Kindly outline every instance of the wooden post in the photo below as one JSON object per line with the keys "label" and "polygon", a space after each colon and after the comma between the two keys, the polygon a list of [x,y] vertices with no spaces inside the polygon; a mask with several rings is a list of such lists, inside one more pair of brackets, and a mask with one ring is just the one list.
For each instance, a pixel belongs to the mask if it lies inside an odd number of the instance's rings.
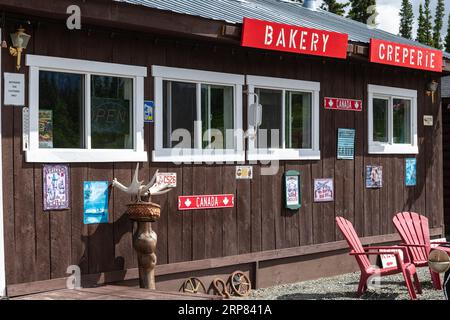
{"label": "wooden post", "polygon": [[156,254],[157,234],[152,230],[151,226],[151,222],[137,221],[137,228],[133,236],[133,246],[137,253],[138,257],[139,278],[140,288],[151,289],[155,290],[155,276],[154,272],[157,260]]}

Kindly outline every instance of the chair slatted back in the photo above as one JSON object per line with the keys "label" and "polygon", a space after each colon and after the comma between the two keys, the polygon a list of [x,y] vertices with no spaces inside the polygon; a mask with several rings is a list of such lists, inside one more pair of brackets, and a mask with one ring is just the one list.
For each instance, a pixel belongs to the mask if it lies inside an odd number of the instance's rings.
{"label": "chair slatted back", "polygon": [[[342,217],[336,217],[336,222],[348,244],[351,249],[352,250],[357,253],[364,253],[365,251],[359,238],[351,222]],[[367,255],[354,256],[355,257],[360,267],[365,270],[372,265],[371,264],[367,256]]]}
{"label": "chair slatted back", "polygon": [[410,251],[412,255],[413,262],[427,261],[430,251],[430,236],[428,218],[425,217],[413,212],[402,212],[395,215],[393,219],[393,222],[402,240],[406,244],[424,245],[427,247],[410,247]]}

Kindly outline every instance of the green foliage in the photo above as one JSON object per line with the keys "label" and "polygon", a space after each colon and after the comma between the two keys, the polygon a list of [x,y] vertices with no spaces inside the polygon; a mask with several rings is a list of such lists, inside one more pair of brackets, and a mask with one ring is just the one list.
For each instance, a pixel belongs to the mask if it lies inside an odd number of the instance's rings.
{"label": "green foliage", "polygon": [[321,9],[331,12],[338,15],[343,16],[345,13],[345,8],[351,4],[349,3],[344,3],[342,4],[337,2],[337,0],[323,0],[323,2],[321,6]]}
{"label": "green foliage", "polygon": [[437,7],[436,6],[435,22],[433,32],[433,46],[437,48],[442,50],[443,48],[441,33],[441,32],[443,25],[443,21],[445,9],[445,5],[443,0],[438,0]]}
{"label": "green foliage", "polygon": [[447,35],[445,39],[445,48],[446,52],[450,53],[450,13],[449,15],[449,19],[448,24]]}
{"label": "green foliage", "polygon": [[402,4],[400,12],[400,17],[401,17],[399,34],[403,37],[408,39],[412,39],[413,22],[414,18],[413,8],[411,2],[408,0],[402,0]]}
{"label": "green foliage", "polygon": [[373,13],[368,12],[368,8],[371,6],[376,5],[376,0],[350,0],[351,9],[350,10],[348,16],[351,19],[367,24],[369,19],[373,14]]}

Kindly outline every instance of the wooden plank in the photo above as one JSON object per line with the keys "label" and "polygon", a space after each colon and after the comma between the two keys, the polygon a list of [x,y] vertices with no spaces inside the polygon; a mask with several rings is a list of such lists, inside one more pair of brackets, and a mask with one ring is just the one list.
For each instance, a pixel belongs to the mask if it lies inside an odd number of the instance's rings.
{"label": "wooden plank", "polygon": [[[168,217],[168,225],[167,229],[168,239],[167,237],[168,245],[168,263],[171,263],[183,261],[183,214],[178,211],[178,196],[182,195],[183,187],[183,181],[181,180],[173,190],[167,196],[167,208],[165,211]],[[167,172],[173,172],[177,174],[177,177],[183,177],[183,171],[181,166],[173,164],[168,164]]]}
{"label": "wooden plank", "polygon": [[[222,238],[223,250],[222,255],[225,256],[235,255],[238,254],[238,243],[236,240],[238,234],[238,230],[237,225],[238,225],[237,216],[237,198],[235,198],[235,204],[234,208],[227,209],[223,209]],[[237,186],[235,175],[236,170],[234,165],[227,165],[222,168],[223,181],[222,186],[223,194],[234,194],[237,196]],[[253,215],[252,220],[251,226],[252,228],[251,232],[253,241],[253,234],[254,230],[260,228],[260,222],[255,227],[254,224]],[[254,244],[252,240],[252,249]],[[255,175],[255,172],[252,173]]]}

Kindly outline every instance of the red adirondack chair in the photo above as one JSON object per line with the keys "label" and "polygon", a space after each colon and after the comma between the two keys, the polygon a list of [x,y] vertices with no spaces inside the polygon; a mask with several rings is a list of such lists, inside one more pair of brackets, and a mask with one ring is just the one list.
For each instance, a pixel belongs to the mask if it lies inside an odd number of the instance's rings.
{"label": "red adirondack chair", "polygon": [[[357,293],[360,297],[367,289],[367,280],[372,276],[376,274],[382,277],[395,274],[402,273],[411,299],[415,299],[417,298],[411,277],[414,277],[414,283],[418,293],[422,293],[421,285],[417,276],[414,264],[410,263],[410,260],[407,248],[402,246],[389,246],[363,247],[359,238],[351,222],[341,217],[336,217],[336,221],[338,226],[346,240],[351,250],[350,255],[354,255],[361,271],[360,280]],[[372,266],[367,255],[379,255],[381,254],[391,254],[395,255],[397,263],[397,267],[381,268],[376,268]],[[404,262],[401,258],[399,252],[395,250],[402,250],[404,255]],[[386,250],[393,250],[380,252],[381,249]]]}
{"label": "red adirondack chair", "polygon": [[[428,267],[428,258],[431,250],[429,226],[427,218],[416,213],[412,212],[402,212],[394,215],[393,222],[396,229],[400,235],[402,241],[401,245],[407,247],[413,262],[416,267]],[[440,290],[442,289],[442,285],[439,274],[435,273],[429,268],[434,288]],[[450,248],[444,248],[440,247],[439,249],[449,252]],[[445,243],[436,243],[439,244],[447,244]]]}

